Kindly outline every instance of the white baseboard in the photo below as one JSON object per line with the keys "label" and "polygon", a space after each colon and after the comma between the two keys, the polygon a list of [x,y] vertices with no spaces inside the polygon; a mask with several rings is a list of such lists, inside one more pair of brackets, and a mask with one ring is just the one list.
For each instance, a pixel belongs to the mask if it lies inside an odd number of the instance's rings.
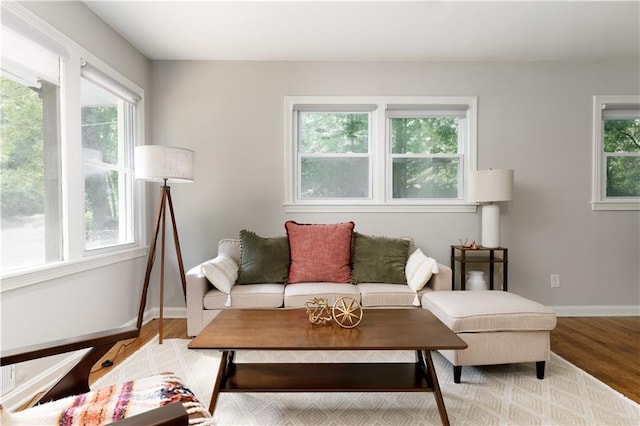
{"label": "white baseboard", "polygon": [[548,306],[560,317],[594,317],[617,316],[640,316],[640,305],[614,305],[610,306],[602,305],[594,305],[590,306]]}

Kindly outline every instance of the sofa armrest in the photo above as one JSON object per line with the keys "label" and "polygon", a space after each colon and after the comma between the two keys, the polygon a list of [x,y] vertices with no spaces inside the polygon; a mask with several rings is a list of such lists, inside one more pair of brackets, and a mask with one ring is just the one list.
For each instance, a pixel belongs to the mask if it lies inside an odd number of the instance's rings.
{"label": "sofa armrest", "polygon": [[432,290],[437,291],[444,291],[451,290],[452,271],[450,267],[444,264],[438,263],[439,273],[433,275],[427,284]]}
{"label": "sofa armrest", "polygon": [[202,263],[188,270],[186,277],[186,301],[187,319],[188,335],[193,336],[194,330],[197,332],[203,328],[203,323],[202,312],[204,309],[204,296],[208,289],[209,283],[202,271]]}

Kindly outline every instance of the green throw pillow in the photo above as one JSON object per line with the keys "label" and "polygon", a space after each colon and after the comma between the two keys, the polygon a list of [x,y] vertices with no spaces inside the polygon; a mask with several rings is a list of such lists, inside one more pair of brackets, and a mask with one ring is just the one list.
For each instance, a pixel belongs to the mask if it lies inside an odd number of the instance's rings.
{"label": "green throw pillow", "polygon": [[290,260],[289,248],[287,236],[266,238],[259,236],[253,232],[246,230],[240,231],[241,249],[241,253],[237,284],[278,283],[285,283],[287,279]]}
{"label": "green throw pillow", "polygon": [[382,283],[403,284],[407,284],[405,269],[409,253],[409,248],[410,242],[406,240],[393,238],[370,236],[355,232],[354,238],[353,261],[353,271],[352,275],[354,284],[365,283]]}

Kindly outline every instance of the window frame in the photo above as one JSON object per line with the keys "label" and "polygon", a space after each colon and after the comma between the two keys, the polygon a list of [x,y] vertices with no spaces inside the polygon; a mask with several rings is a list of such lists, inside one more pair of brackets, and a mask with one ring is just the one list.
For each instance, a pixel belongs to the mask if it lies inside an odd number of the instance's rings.
{"label": "window frame", "polygon": [[[476,212],[477,204],[467,200],[468,180],[472,171],[476,170],[477,158],[477,97],[468,96],[288,96],[284,98],[285,133],[285,200],[284,205],[286,213],[309,212]],[[298,193],[300,175],[298,157],[298,127],[297,109],[299,105],[306,105],[319,109],[323,107],[358,106],[370,106],[370,177],[371,197],[367,199],[300,199]],[[392,199],[391,151],[390,128],[387,107],[392,105],[415,106],[416,110],[426,108],[433,113],[463,106],[466,111],[465,130],[458,138],[465,150],[460,154],[462,159],[459,168],[459,182],[461,186],[458,199]]]}
{"label": "window frame", "polygon": [[95,249],[85,249],[84,224],[84,164],[82,152],[80,87],[81,65],[87,60],[121,88],[125,88],[140,97],[135,106],[134,142],[130,148],[132,153],[135,145],[143,144],[145,140],[145,90],[21,5],[12,2],[2,4],[3,20],[25,31],[38,42],[61,49],[60,74],[59,130],[61,149],[59,166],[61,171],[62,251],[62,260],[24,269],[3,273],[0,283],[0,293],[116,263],[146,256],[145,188],[142,182],[132,182],[133,202],[132,218],[133,224],[133,238],[131,242]]}
{"label": "window frame", "polygon": [[591,208],[595,211],[629,211],[640,210],[640,197],[609,197],[606,195],[607,173],[607,159],[610,155],[606,154],[604,150],[604,116],[603,112],[607,104],[620,106],[627,105],[640,105],[640,95],[597,95],[593,97],[593,113],[592,158],[592,193]]}

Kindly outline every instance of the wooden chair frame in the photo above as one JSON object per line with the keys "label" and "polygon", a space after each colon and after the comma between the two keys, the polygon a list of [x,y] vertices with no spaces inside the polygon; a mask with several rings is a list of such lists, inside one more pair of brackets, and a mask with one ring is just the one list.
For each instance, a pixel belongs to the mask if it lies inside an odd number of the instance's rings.
{"label": "wooden chair frame", "polygon": [[[90,349],[77,364],[51,387],[32,403],[32,405],[83,393],[90,391],[89,382],[89,375],[94,365],[119,341],[139,337],[139,328],[132,326],[98,332],[76,337],[57,340],[4,351],[1,352],[0,366],[8,365],[89,348]],[[115,425],[123,425],[143,424],[153,426],[168,425],[188,425],[188,414],[181,403],[177,402],[113,423]]]}

